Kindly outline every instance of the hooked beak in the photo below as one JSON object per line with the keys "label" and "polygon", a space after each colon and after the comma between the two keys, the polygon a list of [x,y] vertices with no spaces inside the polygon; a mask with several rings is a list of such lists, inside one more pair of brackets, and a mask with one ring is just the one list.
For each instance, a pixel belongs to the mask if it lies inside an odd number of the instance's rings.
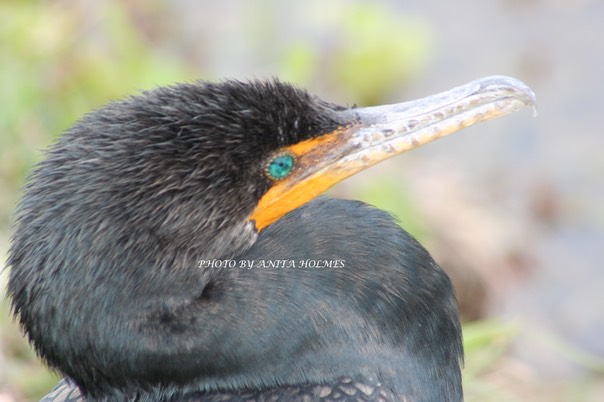
{"label": "hooked beak", "polygon": [[342,180],[379,162],[480,122],[503,116],[529,106],[535,111],[535,95],[529,87],[520,81],[510,77],[492,76],[477,80],[441,93],[416,100],[397,104],[360,108],[347,109],[339,112],[344,120],[350,123],[332,132],[287,147],[284,151],[291,153],[296,159],[295,169],[285,179],[277,181],[262,198],[250,217],[259,231],[272,223],[288,212],[302,205]]}

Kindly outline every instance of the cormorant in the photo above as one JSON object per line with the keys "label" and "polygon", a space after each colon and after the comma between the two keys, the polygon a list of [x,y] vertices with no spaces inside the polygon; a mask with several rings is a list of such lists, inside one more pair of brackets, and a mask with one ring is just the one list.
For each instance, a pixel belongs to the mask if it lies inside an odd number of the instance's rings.
{"label": "cormorant", "polygon": [[259,400],[462,401],[461,375],[462,341],[454,292],[448,278],[426,251],[386,213],[363,203],[316,196],[337,182],[380,161],[480,121],[491,119],[533,104],[535,95],[522,83],[509,77],[489,77],[418,101],[369,108],[343,107],[320,100],[304,91],[278,81],[190,83],[158,88],[112,104],[86,115],[60,138],[29,178],[17,210],[17,218],[9,256],[10,275],[8,289],[15,315],[42,360],[66,377],[56,392],[98,401],[244,401]]}

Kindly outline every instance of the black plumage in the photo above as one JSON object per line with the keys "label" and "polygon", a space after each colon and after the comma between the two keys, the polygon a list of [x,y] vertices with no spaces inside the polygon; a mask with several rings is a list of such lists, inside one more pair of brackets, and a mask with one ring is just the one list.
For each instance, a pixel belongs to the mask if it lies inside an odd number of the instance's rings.
{"label": "black plumage", "polygon": [[[421,246],[387,214],[359,202],[318,197],[259,231],[251,215],[276,180],[266,175],[266,164],[276,153],[297,143],[363,124],[363,113],[321,101],[303,91],[278,82],[225,82],[217,84],[197,83],[161,88],[111,104],[84,117],[61,137],[30,177],[19,206],[8,264],[11,268],[8,289],[14,312],[36,350],[47,363],[69,379],[61,387],[77,387],[90,400],[190,401],[199,400],[299,400],[414,400],[437,401],[462,399],[460,368],[462,346],[456,303],[449,279]],[[241,261],[289,260],[340,260],[340,268],[200,268],[200,262],[213,259]]]}

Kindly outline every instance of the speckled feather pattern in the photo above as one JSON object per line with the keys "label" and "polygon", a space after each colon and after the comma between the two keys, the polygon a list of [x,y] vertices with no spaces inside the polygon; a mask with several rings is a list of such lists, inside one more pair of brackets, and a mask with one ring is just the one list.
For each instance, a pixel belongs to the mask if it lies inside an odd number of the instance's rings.
{"label": "speckled feather pattern", "polygon": [[[277,402],[281,401],[320,402],[386,402],[398,400],[402,402],[405,399],[396,399],[392,392],[377,385],[372,385],[347,378],[343,378],[326,385],[312,385],[292,387],[290,386],[260,391],[238,391],[234,393],[192,394],[185,397],[167,398],[165,402],[175,401],[190,402]],[[82,396],[77,387],[63,379],[41,402],[86,402],[86,398]],[[134,398],[130,402],[142,402],[142,400]]]}

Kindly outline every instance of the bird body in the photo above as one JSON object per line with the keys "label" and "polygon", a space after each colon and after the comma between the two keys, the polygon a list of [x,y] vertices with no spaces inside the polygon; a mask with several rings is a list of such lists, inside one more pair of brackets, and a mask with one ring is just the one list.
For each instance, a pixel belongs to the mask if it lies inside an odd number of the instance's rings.
{"label": "bird body", "polygon": [[[8,263],[11,268],[8,289],[14,312],[39,355],[67,378],[55,395],[70,387],[88,400],[174,401],[217,400],[383,400],[454,401],[462,399],[460,364],[462,357],[461,333],[452,283],[425,250],[387,214],[359,202],[316,197],[323,189],[371,164],[433,138],[442,120],[420,119],[412,105],[384,115],[375,109],[350,109],[328,103],[281,82],[219,83],[193,83],[161,88],[109,105],[84,117],[62,136],[30,177],[17,211],[17,220]],[[530,102],[530,91],[518,83],[498,79],[477,91],[491,96],[480,111],[446,122],[444,131],[454,131],[466,124],[504,114]],[[322,268],[303,266],[260,268],[260,261],[340,261],[339,267]],[[235,266],[209,267],[203,262],[213,260],[233,261]],[[498,94],[505,88],[508,102],[493,96],[493,84]],[[399,114],[414,112],[403,121]]]}

